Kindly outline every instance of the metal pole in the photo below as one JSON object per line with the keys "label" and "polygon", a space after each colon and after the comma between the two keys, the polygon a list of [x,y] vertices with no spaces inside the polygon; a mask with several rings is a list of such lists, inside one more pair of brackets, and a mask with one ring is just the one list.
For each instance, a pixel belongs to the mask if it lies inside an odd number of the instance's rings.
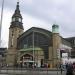
{"label": "metal pole", "polygon": [[1,14],[0,25],[0,48],[1,46],[1,31],[2,25],[3,13],[4,4],[4,0],[2,2]]}
{"label": "metal pole", "polygon": [[33,43],[33,70],[34,68],[34,60],[35,62],[34,57],[34,30],[33,32],[33,39],[32,37]]}
{"label": "metal pole", "polygon": [[58,62],[59,56],[58,55],[59,51],[58,53],[59,49],[57,49],[57,59],[56,57],[57,63],[57,75],[58,75],[58,64],[59,66]]}

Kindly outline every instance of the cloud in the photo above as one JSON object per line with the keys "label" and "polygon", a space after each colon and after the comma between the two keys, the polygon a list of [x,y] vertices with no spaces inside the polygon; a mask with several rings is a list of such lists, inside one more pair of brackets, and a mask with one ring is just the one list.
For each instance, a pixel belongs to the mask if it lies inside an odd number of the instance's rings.
{"label": "cloud", "polygon": [[[23,17],[23,23],[25,30],[26,30],[33,26],[40,27],[51,31],[51,27],[54,23],[59,25],[60,27],[60,35],[62,35],[64,37],[74,36],[75,34],[75,0],[20,0],[20,7],[21,13]],[[5,0],[4,7],[4,12],[3,25],[2,32],[2,36],[5,36],[6,31],[5,33],[6,30],[8,35],[8,29],[10,25],[11,19],[12,16],[14,12],[16,7],[16,2],[18,1],[12,0],[14,1],[9,0]],[[3,0],[0,0],[0,9],[1,7],[1,1]],[[3,40],[5,40],[4,38]],[[7,40],[6,41],[7,43]]]}

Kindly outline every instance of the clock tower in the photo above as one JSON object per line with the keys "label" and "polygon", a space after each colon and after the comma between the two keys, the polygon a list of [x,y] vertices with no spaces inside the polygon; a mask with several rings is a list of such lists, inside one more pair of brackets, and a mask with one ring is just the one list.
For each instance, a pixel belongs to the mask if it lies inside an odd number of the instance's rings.
{"label": "clock tower", "polygon": [[18,50],[17,49],[17,38],[22,34],[24,29],[23,28],[22,21],[22,17],[20,13],[19,6],[19,2],[17,2],[16,9],[12,17],[11,26],[10,24],[9,31],[9,39],[8,48],[7,55],[6,62],[8,66],[14,66],[16,64],[17,60],[17,54]]}

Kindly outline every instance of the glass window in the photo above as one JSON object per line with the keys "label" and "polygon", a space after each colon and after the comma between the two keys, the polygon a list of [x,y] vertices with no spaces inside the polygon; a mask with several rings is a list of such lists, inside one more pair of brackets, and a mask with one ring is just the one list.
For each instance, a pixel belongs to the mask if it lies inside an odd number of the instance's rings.
{"label": "glass window", "polygon": [[12,21],[15,21],[15,18],[12,18]]}
{"label": "glass window", "polygon": [[21,22],[21,18],[19,18],[19,22]]}

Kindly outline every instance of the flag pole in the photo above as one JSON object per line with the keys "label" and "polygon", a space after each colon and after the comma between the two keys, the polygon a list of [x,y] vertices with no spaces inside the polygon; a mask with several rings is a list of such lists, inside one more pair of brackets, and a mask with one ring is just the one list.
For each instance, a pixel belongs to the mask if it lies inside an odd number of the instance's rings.
{"label": "flag pole", "polygon": [[4,2],[4,0],[2,0],[2,4],[1,13],[0,24],[0,48],[1,46],[1,32],[2,26],[3,14]]}

